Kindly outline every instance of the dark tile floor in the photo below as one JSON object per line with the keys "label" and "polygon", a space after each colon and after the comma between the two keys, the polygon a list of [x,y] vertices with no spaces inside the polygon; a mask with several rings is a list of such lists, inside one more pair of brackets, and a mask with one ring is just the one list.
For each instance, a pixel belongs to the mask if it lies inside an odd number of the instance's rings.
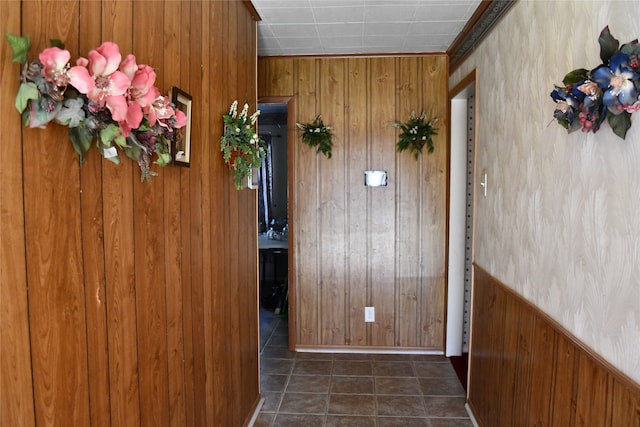
{"label": "dark tile floor", "polygon": [[466,394],[448,359],[442,356],[418,355],[389,355],[289,352],[287,347],[288,333],[287,321],[274,316],[272,312],[261,311],[261,393],[265,400],[254,426],[258,427],[269,426],[321,427],[325,426],[374,427],[411,426],[434,427],[468,427],[472,424],[464,407]]}

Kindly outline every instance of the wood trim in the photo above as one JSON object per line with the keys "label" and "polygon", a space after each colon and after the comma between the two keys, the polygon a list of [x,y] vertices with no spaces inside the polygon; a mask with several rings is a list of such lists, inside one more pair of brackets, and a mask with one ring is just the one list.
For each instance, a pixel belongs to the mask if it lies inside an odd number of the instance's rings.
{"label": "wood trim", "polygon": [[341,58],[345,59],[360,58],[393,58],[416,57],[438,56],[442,56],[446,54],[445,52],[403,52],[399,53],[372,53],[350,54],[310,54],[288,55],[283,55],[263,56],[259,59],[320,59]]}
{"label": "wood trim", "polygon": [[449,98],[450,100],[456,96],[472,83],[477,82],[477,69],[473,69],[470,73],[463,78],[454,88],[450,89],[449,94]]}
{"label": "wood trim", "polygon": [[475,280],[474,285],[468,402],[480,426],[549,425],[632,426],[640,426],[640,386],[606,361],[545,313],[474,263]]}
{"label": "wood trim", "polygon": [[262,21],[261,17],[253,4],[250,0],[244,0],[241,2],[245,5],[251,16],[255,21]]}
{"label": "wood trim", "polygon": [[450,59],[450,73],[456,70],[462,63],[475,49],[490,32],[500,19],[518,0],[483,0],[458,37],[456,38],[447,51]]}

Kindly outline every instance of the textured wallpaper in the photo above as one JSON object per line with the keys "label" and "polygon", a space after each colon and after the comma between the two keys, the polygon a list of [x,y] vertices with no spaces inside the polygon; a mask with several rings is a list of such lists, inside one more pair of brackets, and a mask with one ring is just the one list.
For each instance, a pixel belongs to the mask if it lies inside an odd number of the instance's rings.
{"label": "textured wallpaper", "polygon": [[640,111],[631,116],[633,124],[625,140],[617,138],[605,122],[596,134],[574,133],[570,135],[552,120],[554,104],[549,95],[555,83],[560,84],[565,74],[576,68],[592,69],[600,63],[598,35],[607,24],[613,36],[624,43],[640,36],[640,1],[554,1],[520,0],[505,16],[480,46],[450,78],[451,88],[476,67],[478,74],[478,111],[477,171],[487,171],[489,184],[487,198],[477,198],[475,262],[539,307],[595,351],[640,384]]}

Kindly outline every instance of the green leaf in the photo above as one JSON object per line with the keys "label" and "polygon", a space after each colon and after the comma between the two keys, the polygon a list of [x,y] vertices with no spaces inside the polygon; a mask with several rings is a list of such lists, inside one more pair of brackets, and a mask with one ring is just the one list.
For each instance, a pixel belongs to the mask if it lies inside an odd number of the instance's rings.
{"label": "green leaf", "polygon": [[84,126],[79,126],[77,127],[69,128],[69,137],[73,146],[74,150],[78,153],[81,164],[83,161],[86,153],[89,149],[94,136],[90,129],[89,129]]}
{"label": "green leaf", "polygon": [[33,128],[40,127],[44,128],[49,122],[55,118],[62,107],[62,103],[57,103],[52,111],[48,111],[42,108],[39,102],[34,102],[30,104],[32,109],[28,115],[29,119],[29,127]]}
{"label": "green leaf", "polygon": [[165,166],[171,162],[171,157],[169,153],[156,153],[158,157],[155,163],[161,166]]}
{"label": "green leaf", "polygon": [[576,69],[570,72],[564,77],[563,82],[564,86],[573,86],[579,82],[587,79],[589,71],[583,68],[579,68],[581,69]]}
{"label": "green leaf", "polygon": [[602,31],[600,35],[598,40],[600,45],[600,57],[604,65],[609,65],[609,61],[612,56],[617,52],[619,45],[619,41],[612,36],[609,31],[609,27],[607,25]]}
{"label": "green leaf", "polygon": [[20,37],[14,34],[6,33],[6,37],[14,53],[11,61],[16,62],[23,64],[27,61],[27,54],[31,47],[30,38],[28,34],[25,35],[25,37]]}
{"label": "green leaf", "polygon": [[39,94],[36,84],[32,82],[22,83],[19,88],[15,101],[15,106],[19,113],[21,113],[26,109],[29,100],[38,100]]}
{"label": "green leaf", "polygon": [[61,49],[65,49],[65,45],[64,44],[61,40],[57,39],[50,39],[50,46],[53,47],[57,47]]}
{"label": "green leaf", "polygon": [[639,44],[637,39],[632,40],[628,43],[621,46],[620,51],[629,55],[640,55],[640,44]]}
{"label": "green leaf", "polygon": [[142,157],[144,148],[139,142],[132,132],[129,137],[125,139],[129,143],[122,147],[127,157],[135,161],[139,161]]}
{"label": "green leaf", "polygon": [[100,139],[106,147],[111,147],[118,136],[121,136],[119,129],[115,124],[110,124],[100,131]]}
{"label": "green leaf", "polygon": [[631,113],[624,111],[621,114],[617,115],[608,114],[608,121],[610,126],[615,134],[621,138],[625,139],[627,131],[631,126]]}

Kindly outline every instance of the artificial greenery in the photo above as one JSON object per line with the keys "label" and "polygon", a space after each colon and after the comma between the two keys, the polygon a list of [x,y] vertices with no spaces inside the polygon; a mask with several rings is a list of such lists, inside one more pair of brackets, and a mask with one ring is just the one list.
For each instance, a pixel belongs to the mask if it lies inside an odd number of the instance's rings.
{"label": "artificial greenery", "polygon": [[331,126],[325,126],[320,115],[316,115],[311,123],[305,124],[296,123],[296,126],[302,131],[301,138],[304,143],[311,147],[317,147],[316,153],[323,153],[326,157],[330,159],[332,154],[332,141]]}
{"label": "artificial greenery", "polygon": [[264,142],[255,131],[255,124],[260,111],[258,110],[250,116],[247,115],[249,106],[245,104],[242,111],[238,115],[237,110],[238,103],[236,99],[232,104],[229,112],[223,115],[224,125],[224,132],[221,139],[221,150],[225,161],[233,171],[234,175],[234,184],[237,189],[242,189],[245,180],[252,175],[252,169],[260,167],[266,152],[266,146]]}
{"label": "artificial greenery", "polygon": [[412,152],[417,161],[425,145],[427,145],[428,153],[433,153],[434,149],[434,143],[432,137],[437,134],[437,129],[435,128],[438,118],[427,118],[425,111],[418,118],[413,110],[412,111],[409,120],[405,123],[396,122],[392,125],[401,130],[398,142],[396,146],[399,153],[408,149]]}
{"label": "artificial greenery", "polygon": [[601,32],[599,38],[601,64],[590,70],[582,68],[576,69],[565,75],[562,86],[556,85],[550,96],[555,102],[554,119],[570,133],[579,129],[583,132],[597,132],[606,119],[614,133],[624,140],[631,125],[631,114],[640,110],[640,45],[637,39],[622,45],[611,34],[607,25]]}
{"label": "artificial greenery", "polygon": [[137,162],[141,170],[141,180],[150,181],[157,173],[151,169],[151,162],[164,167],[171,162],[170,148],[187,122],[187,117],[155,86],[156,74],[154,68],[145,64],[138,64],[134,55],[127,55],[124,60],[117,44],[107,41],[89,52],[88,57],[71,61],[71,54],[59,40],[50,40],[50,46],[40,52],[37,59],[29,61],[27,56],[31,46],[30,38],[7,33],[6,38],[13,51],[12,60],[21,64],[20,83],[14,106],[22,116],[24,125],[33,128],[46,128],[51,122],[68,128],[69,139],[81,162],[93,144],[104,158],[116,164],[120,164],[120,156],[123,155]]}

